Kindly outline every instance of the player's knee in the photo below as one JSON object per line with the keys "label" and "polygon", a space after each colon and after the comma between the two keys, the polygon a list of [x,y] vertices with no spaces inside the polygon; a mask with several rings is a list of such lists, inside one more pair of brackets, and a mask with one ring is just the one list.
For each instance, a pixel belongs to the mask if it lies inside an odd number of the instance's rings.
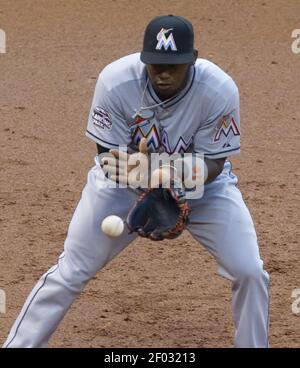
{"label": "player's knee", "polygon": [[66,288],[75,293],[80,293],[88,282],[93,276],[95,274],[90,274],[84,271],[84,270],[77,267],[73,264],[65,262],[60,262],[59,267],[58,269],[61,281]]}
{"label": "player's knee", "polygon": [[261,262],[249,262],[246,264],[242,265],[235,270],[234,278],[238,281],[242,281],[255,282],[255,281],[259,282],[264,279],[268,278],[268,274],[264,270]]}

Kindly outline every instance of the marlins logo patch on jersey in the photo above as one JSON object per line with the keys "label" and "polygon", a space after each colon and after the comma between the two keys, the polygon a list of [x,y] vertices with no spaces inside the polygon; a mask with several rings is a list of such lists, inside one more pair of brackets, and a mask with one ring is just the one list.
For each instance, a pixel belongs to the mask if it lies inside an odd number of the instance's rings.
{"label": "marlins logo patch on jersey", "polygon": [[234,136],[239,136],[240,134],[238,127],[232,115],[227,115],[222,117],[218,125],[217,131],[214,136],[213,141],[214,142],[218,142],[223,137],[224,137],[228,138],[231,132]]}
{"label": "marlins logo patch on jersey", "polygon": [[157,38],[158,42],[156,48],[156,50],[160,50],[163,48],[167,51],[169,47],[170,47],[172,51],[177,51],[177,47],[172,33],[169,34],[167,38],[166,35],[166,34],[171,31],[173,30],[173,28],[169,29],[165,29],[163,27],[157,35]]}
{"label": "marlins logo patch on jersey", "polygon": [[106,129],[110,130],[112,126],[112,123],[110,115],[107,111],[100,107],[95,107],[92,116],[93,120],[93,124],[100,127],[100,128],[105,130]]}

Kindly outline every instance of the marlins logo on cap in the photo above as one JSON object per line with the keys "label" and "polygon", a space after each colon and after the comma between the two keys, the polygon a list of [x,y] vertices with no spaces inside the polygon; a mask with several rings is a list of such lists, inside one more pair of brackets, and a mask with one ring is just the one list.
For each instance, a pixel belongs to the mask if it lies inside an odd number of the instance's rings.
{"label": "marlins logo on cap", "polygon": [[143,48],[141,54],[141,61],[146,64],[192,64],[195,62],[194,43],[194,33],[192,24],[186,19],[182,17],[170,15],[155,17],[146,27],[144,35]]}
{"label": "marlins logo on cap", "polygon": [[168,37],[166,37],[166,34],[173,30],[173,28],[167,29],[162,28],[158,34],[157,33],[157,38],[158,42],[156,48],[156,50],[161,50],[162,48],[162,47],[167,51],[169,47],[170,47],[172,51],[177,51],[177,48],[174,40],[173,33],[170,33]]}

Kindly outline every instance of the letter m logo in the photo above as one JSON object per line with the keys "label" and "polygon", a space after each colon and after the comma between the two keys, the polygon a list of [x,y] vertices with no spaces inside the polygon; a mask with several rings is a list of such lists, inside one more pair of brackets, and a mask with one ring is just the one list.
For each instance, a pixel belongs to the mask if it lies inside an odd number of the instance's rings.
{"label": "letter m logo", "polygon": [[177,49],[174,38],[172,33],[169,34],[167,38],[166,35],[166,34],[172,30],[173,30],[173,28],[169,29],[166,29],[162,28],[160,32],[157,34],[157,38],[158,42],[156,48],[156,50],[160,50],[163,48],[167,51],[169,47],[170,47],[172,51],[177,51]]}

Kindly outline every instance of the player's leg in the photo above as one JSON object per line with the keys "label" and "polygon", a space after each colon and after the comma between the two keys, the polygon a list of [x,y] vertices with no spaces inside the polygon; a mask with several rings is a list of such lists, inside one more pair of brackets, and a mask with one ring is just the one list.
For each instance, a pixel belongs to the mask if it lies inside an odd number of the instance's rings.
{"label": "player's leg", "polygon": [[235,342],[235,347],[268,347],[268,341],[269,297],[268,293],[269,279],[267,272],[263,268],[263,263],[260,257],[256,234],[251,216],[236,185],[237,180],[235,176],[231,174],[227,163],[225,170],[213,183],[209,184],[202,199],[190,201],[191,210],[189,230],[195,238],[213,254],[219,266],[219,273],[232,281],[232,288],[233,296],[232,303],[234,320],[236,329]]}
{"label": "player's leg", "polygon": [[3,347],[40,347],[45,345],[74,300],[83,289],[88,281],[92,277],[135,238],[135,235],[128,235],[128,231],[125,230],[122,236],[112,239],[103,234],[100,227],[102,220],[107,216],[113,214],[126,218],[129,209],[132,205],[136,196],[132,191],[125,189],[109,189],[103,179],[103,175],[100,169],[96,167],[89,172],[87,184],[82,193],[82,197],[76,209],[70,224],[65,242],[64,251],[59,258],[58,263],[42,276],[28,297],[19,316],[14,324]]}

